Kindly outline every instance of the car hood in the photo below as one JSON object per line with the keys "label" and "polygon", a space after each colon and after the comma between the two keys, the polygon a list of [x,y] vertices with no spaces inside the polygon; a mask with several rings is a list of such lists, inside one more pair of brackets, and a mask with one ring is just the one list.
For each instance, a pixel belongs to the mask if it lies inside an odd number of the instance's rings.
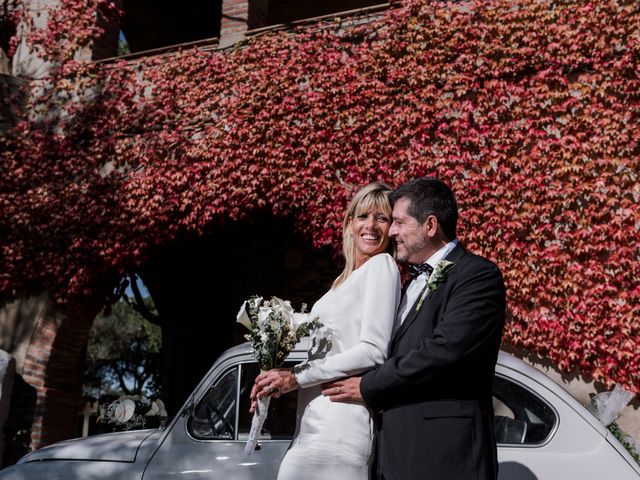
{"label": "car hood", "polygon": [[49,460],[94,460],[101,461],[134,462],[137,456],[147,456],[146,451],[151,449],[162,432],[157,430],[144,430],[112,433],[68,440],[57,443],[32,452],[23,457],[19,463]]}

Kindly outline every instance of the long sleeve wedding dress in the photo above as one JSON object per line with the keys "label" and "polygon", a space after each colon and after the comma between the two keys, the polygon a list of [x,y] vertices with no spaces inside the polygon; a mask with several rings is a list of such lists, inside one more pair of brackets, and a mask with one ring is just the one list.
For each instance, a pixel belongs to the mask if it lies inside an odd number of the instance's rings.
{"label": "long sleeve wedding dress", "polygon": [[308,361],[295,368],[296,379],[301,388],[299,392],[296,433],[279,471],[278,480],[305,480],[334,478],[342,480],[364,480],[368,478],[372,454],[373,424],[371,414],[364,404],[332,402],[321,394],[322,384],[332,380],[361,373],[381,363],[386,359],[388,346],[400,297],[400,275],[395,261],[389,254],[378,254],[367,261],[350,275],[342,284],[326,293],[312,308],[310,317],[318,316],[324,327],[313,337]]}

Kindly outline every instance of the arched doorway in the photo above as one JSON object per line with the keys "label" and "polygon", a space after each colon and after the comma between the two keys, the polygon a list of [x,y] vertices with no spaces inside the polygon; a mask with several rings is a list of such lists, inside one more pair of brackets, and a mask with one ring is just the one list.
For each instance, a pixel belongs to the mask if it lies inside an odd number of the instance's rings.
{"label": "arched doorway", "polygon": [[302,236],[295,233],[291,222],[264,216],[249,222],[227,224],[204,236],[176,241],[169,248],[157,253],[139,273],[149,290],[158,310],[163,331],[163,350],[162,385],[169,415],[174,414],[220,353],[230,346],[243,341],[244,330],[234,320],[243,300],[254,294],[269,297],[273,295],[290,300],[297,310],[304,301],[310,306],[329,288],[339,269],[332,257],[334,251],[314,249]]}

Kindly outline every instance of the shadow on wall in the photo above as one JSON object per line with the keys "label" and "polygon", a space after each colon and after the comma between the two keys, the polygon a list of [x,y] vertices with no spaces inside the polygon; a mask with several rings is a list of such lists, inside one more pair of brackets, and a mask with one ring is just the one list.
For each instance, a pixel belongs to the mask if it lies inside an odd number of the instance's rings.
{"label": "shadow on wall", "polygon": [[[562,371],[548,358],[544,357],[521,348],[514,348],[504,342],[501,347],[505,351],[506,351],[521,359],[540,370],[570,391],[578,400],[583,400],[581,393],[586,392],[600,393],[609,390],[604,383],[585,376],[576,368],[570,372]],[[568,386],[577,386],[582,385],[575,393]]]}
{"label": "shadow on wall", "polygon": [[36,402],[36,388],[26,383],[21,376],[16,374],[14,380],[8,419],[5,424],[4,431],[6,445],[2,461],[2,466],[14,465],[19,459],[30,451],[31,433],[31,429]]}
{"label": "shadow on wall", "polygon": [[42,295],[27,298],[19,299],[7,305],[0,310],[0,349],[4,350],[12,355],[16,361],[16,372],[21,374],[25,355],[30,342],[37,319],[45,308],[47,301],[46,295]]}
{"label": "shadow on wall", "polygon": [[502,462],[499,466],[499,471],[498,480],[538,480],[538,477],[535,476],[532,471],[525,466],[519,463],[515,462]]}

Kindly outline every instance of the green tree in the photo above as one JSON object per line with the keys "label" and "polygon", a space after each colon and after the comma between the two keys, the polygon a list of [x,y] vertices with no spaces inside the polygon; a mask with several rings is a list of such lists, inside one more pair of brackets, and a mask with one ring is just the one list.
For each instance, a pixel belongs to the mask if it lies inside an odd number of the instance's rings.
{"label": "green tree", "polygon": [[[127,303],[119,302],[112,307],[111,312],[102,314],[97,317],[91,330],[87,350],[87,366],[85,374],[85,392],[97,397],[106,393],[157,397],[159,393],[159,374],[161,341],[161,329],[144,318]],[[144,303],[150,311],[155,310],[151,299],[147,298]]]}

